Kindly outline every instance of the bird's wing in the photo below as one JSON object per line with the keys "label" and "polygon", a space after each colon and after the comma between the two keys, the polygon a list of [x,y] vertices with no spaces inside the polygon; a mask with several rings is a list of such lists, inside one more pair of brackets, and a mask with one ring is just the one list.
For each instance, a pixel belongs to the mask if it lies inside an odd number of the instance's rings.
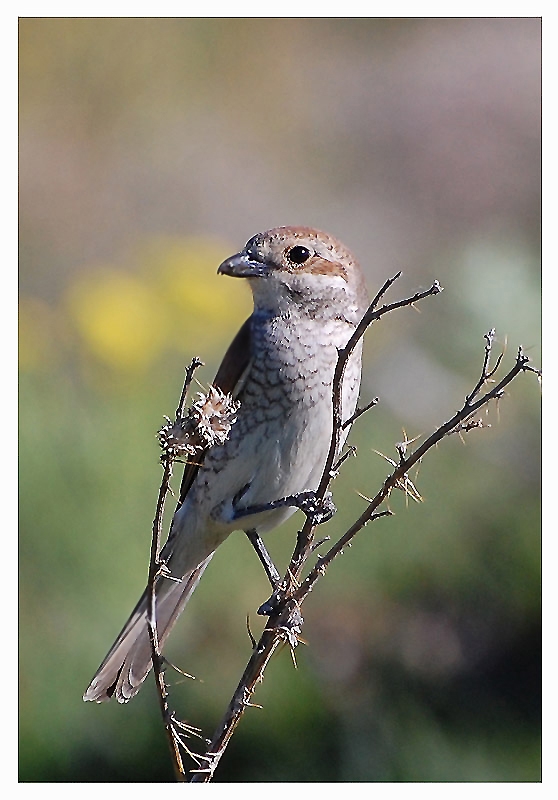
{"label": "bird's wing", "polygon": [[238,332],[227,350],[213,382],[213,386],[219,388],[222,392],[236,396],[243,377],[249,365],[251,357],[251,318],[248,318],[244,323]]}
{"label": "bird's wing", "polygon": [[[241,386],[250,363],[251,355],[251,323],[249,318],[244,323],[238,332],[227,350],[213,382],[213,386],[225,393],[236,397]],[[201,453],[196,458],[196,463],[186,463],[182,480],[178,508],[182,505],[202,463],[205,453]]]}

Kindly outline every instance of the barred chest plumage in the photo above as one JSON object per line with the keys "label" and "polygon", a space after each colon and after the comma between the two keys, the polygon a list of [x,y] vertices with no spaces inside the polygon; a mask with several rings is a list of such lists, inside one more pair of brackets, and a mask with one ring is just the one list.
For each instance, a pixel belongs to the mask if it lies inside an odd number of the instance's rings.
{"label": "barred chest plumage", "polygon": [[[231,530],[235,513],[234,498],[242,493],[241,506],[251,506],[272,502],[281,497],[317,489],[331,440],[333,376],[339,348],[345,345],[354,329],[354,324],[335,316],[318,322],[303,314],[293,313],[282,317],[255,315],[252,328],[253,354],[248,370],[240,384],[237,396],[241,404],[236,421],[225,444],[210,451],[198,476],[191,499],[200,507],[211,507],[211,516],[218,528]],[[356,406],[360,381],[360,348],[347,365],[343,388],[343,419],[350,417]],[[270,512],[254,520],[261,532],[273,527],[294,513],[294,509],[287,508]],[[349,433],[347,428],[341,438],[341,446]]]}
{"label": "barred chest plumage", "polygon": [[[239,416],[240,428],[269,419],[287,418],[292,414],[310,413],[319,404],[331,405],[333,375],[339,348],[345,345],[354,329],[346,320],[332,318],[318,323],[304,314],[292,314],[287,317],[268,317],[254,315],[252,327],[253,351],[251,366],[239,394],[244,410]],[[345,383],[347,387],[344,400],[347,407],[345,417],[353,412],[348,408],[357,401],[353,396],[358,389],[360,367],[358,353],[348,367]]]}

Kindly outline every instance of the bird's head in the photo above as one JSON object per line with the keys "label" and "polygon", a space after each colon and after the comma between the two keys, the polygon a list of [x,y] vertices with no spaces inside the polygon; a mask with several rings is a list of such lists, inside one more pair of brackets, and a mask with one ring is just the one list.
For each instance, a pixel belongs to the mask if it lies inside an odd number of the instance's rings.
{"label": "bird's head", "polygon": [[361,269],[355,258],[343,244],[329,234],[306,227],[278,227],[252,237],[242,251],[224,261],[219,268],[218,273],[248,279],[253,292],[255,309],[275,313],[287,313],[295,306],[301,311],[313,314],[317,308],[334,313],[341,312],[351,322],[358,322],[367,306],[367,293]]}

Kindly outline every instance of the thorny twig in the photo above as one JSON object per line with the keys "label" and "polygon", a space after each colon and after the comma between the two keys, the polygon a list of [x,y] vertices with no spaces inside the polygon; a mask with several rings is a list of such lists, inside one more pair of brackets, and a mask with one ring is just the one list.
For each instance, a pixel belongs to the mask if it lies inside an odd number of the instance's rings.
{"label": "thorny twig", "polygon": [[379,398],[375,397],[368,403],[362,407],[357,407],[357,408],[351,417],[350,417],[342,424],[341,429],[343,430],[350,426],[359,418],[365,413],[373,407],[379,403]]}
{"label": "thorny twig", "polygon": [[[474,391],[467,397],[461,409],[457,412],[445,423],[438,427],[424,443],[405,457],[406,447],[398,445],[399,460],[391,474],[386,478],[382,487],[359,518],[328,551],[317,563],[298,590],[294,591],[292,597],[300,604],[312,589],[316,581],[325,571],[331,562],[367,523],[383,515],[389,515],[390,511],[377,513],[378,508],[394,489],[406,485],[408,471],[423,458],[426,453],[444,438],[459,429],[461,425],[482,407],[487,405],[492,400],[501,398],[507,385],[521,372],[532,372],[540,376],[540,371],[528,365],[529,360],[520,346],[517,354],[515,364],[497,385],[472,402],[494,373],[495,368],[487,372],[488,359],[492,342],[491,339],[481,376]],[[498,357],[497,364],[502,361]]]}
{"label": "thorny twig", "polygon": [[[193,754],[186,748],[199,767],[191,771],[190,782],[210,782],[222,756],[246,708],[253,705],[250,701],[257,685],[261,681],[270,658],[280,645],[287,644],[293,651],[299,641],[303,622],[301,605],[334,558],[342,553],[359,531],[368,523],[392,514],[390,509],[379,509],[394,489],[398,488],[417,500],[420,496],[408,477],[409,470],[422,459],[427,452],[451,433],[464,433],[475,427],[482,427],[482,423],[475,419],[475,414],[492,400],[501,398],[505,388],[520,372],[540,373],[528,364],[528,359],[520,347],[514,365],[504,377],[489,390],[482,393],[501,365],[502,355],[498,356],[494,367],[489,366],[495,331],[491,330],[486,336],[485,354],[480,377],[459,411],[437,429],[417,449],[407,452],[414,440],[396,445],[398,460],[388,459],[393,467],[377,494],[370,500],[364,512],[315,564],[302,581],[302,572],[309,558],[328,538],[315,542],[313,518],[309,514],[299,534],[291,559],[273,603],[267,624],[257,644],[251,635],[253,651],[236,690],[207,750],[203,755]],[[345,348],[340,350],[333,382],[333,429],[330,447],[316,497],[317,504],[323,503],[331,481],[351,451],[336,459],[342,429],[378,402],[376,398],[362,409],[358,409],[344,427],[342,420],[341,393],[344,370],[350,356],[370,325],[392,310],[410,305],[440,292],[441,288],[436,281],[429,289],[403,300],[377,307],[385,294],[400,274],[387,281],[374,299]],[[175,770],[184,781],[183,773],[176,765],[182,762],[175,760]],[[154,647],[154,660],[161,657]],[[171,714],[170,723],[178,724]],[[166,695],[161,691],[162,704]]]}
{"label": "thorny twig", "polygon": [[185,460],[190,467],[196,467],[198,460],[209,447],[226,440],[230,427],[235,422],[238,403],[218,388],[211,386],[207,393],[198,393],[198,398],[186,412],[186,398],[196,369],[203,364],[198,358],[194,358],[186,371],[184,382],[174,421],[166,417],[166,423],[157,434],[163,451],[161,458],[163,473],[153,525],[148,584],[148,598],[147,623],[151,647],[152,659],[160,707],[177,780],[184,781],[186,777],[181,755],[181,750],[197,763],[202,763],[203,757],[190,750],[185,741],[185,737],[197,736],[201,738],[199,730],[182,721],[178,721],[169,708],[167,700],[168,695],[163,668],[165,661],[161,654],[157,627],[156,604],[156,587],[159,579],[181,580],[171,575],[166,563],[160,558],[162,521],[167,494],[172,491],[170,485],[173,463],[178,460]]}
{"label": "thorny twig", "polygon": [[[147,623],[152,653],[152,661],[160,707],[177,781],[183,782],[186,776],[180,750],[180,745],[194,760],[197,756],[187,748],[178,730],[179,728],[189,733],[194,733],[195,729],[178,722],[169,708],[167,700],[168,695],[163,668],[164,661],[160,650],[156,619],[156,586],[159,579],[165,576],[165,566],[159,559],[161,544],[162,523],[166,498],[170,490],[173,459],[166,451],[161,458],[163,466],[163,475],[159,491],[152,529],[152,537],[147,587],[148,601]],[[176,413],[176,421],[183,419],[187,394],[195,371],[203,363],[195,357],[186,370],[182,392]]]}

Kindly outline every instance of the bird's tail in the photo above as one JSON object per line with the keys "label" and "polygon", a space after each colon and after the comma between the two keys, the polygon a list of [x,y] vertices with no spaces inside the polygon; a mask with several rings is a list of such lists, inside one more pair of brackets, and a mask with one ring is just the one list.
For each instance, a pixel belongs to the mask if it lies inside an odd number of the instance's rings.
{"label": "bird's tail", "polygon": [[[120,704],[127,702],[136,695],[151,668],[151,647],[146,619],[147,609],[147,592],[144,592],[126,624],[103,662],[99,668],[84,695],[82,700],[101,702],[109,700],[114,695]],[[156,609],[157,631],[161,648],[171,629],[196,587],[213,554],[211,554],[179,583],[168,579],[161,580],[157,592]]]}

